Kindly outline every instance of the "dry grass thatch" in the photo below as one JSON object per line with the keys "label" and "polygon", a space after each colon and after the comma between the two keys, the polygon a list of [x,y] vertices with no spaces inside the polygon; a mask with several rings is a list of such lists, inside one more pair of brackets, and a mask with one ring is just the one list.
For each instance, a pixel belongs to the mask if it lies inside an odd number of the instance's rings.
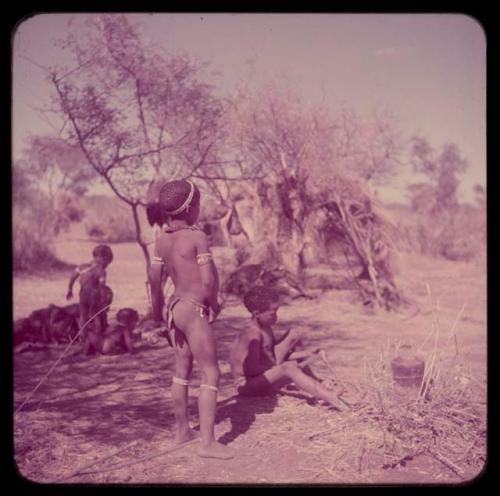
{"label": "dry grass thatch", "polygon": [[326,228],[336,237],[346,242],[359,259],[364,269],[362,277],[370,281],[371,287],[360,285],[360,290],[364,292],[365,300],[370,299],[377,305],[388,309],[397,308],[402,300],[394,281],[394,276],[397,272],[396,259],[396,242],[399,234],[397,228],[365,187],[357,181],[343,176],[337,176],[327,201],[322,205],[328,212],[327,217]]}

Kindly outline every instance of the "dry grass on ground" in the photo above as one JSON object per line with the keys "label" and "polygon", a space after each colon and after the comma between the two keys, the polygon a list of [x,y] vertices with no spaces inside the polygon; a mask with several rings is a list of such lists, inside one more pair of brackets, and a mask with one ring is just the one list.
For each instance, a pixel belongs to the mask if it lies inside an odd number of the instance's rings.
{"label": "dry grass on ground", "polygon": [[[486,456],[485,423],[486,380],[486,277],[483,265],[440,261],[413,256],[406,257],[399,284],[413,303],[397,312],[365,313],[351,291],[326,291],[313,300],[299,299],[280,310],[279,331],[294,325],[303,331],[307,346],[321,346],[326,352],[326,361],[319,357],[311,366],[318,375],[327,378],[334,374],[347,384],[346,398],[355,403],[352,412],[338,413],[296,391],[287,390],[276,397],[235,399],[227,360],[230,344],[247,317],[241,305],[227,306],[215,324],[222,375],[216,430],[217,436],[237,452],[236,458],[225,462],[197,458],[192,444],[172,452],[172,405],[169,392],[173,359],[172,352],[163,342],[154,347],[142,342],[135,356],[66,356],[15,417],[14,434],[17,467],[24,476],[39,483],[69,476],[68,482],[99,483],[113,482],[146,483],[347,483],[462,482],[480,473]],[[116,294],[111,313],[126,305],[144,312],[147,306],[142,258],[139,249],[133,244],[114,245],[115,259],[109,270],[109,282]],[[389,363],[402,341],[410,341],[428,360],[441,366],[428,369],[435,378],[426,400],[417,401],[417,393],[403,393],[390,382]],[[14,318],[51,303],[63,305],[67,274],[54,274],[49,278],[23,276],[14,280]],[[16,409],[62,353],[62,347],[43,351],[19,353],[14,358],[14,405]],[[58,246],[57,254],[70,264],[87,260],[92,244],[69,240]],[[196,389],[191,389],[190,406],[193,424],[197,424]],[[450,332],[464,304],[466,304],[455,327],[457,349]],[[437,322],[439,335],[432,331]],[[197,369],[193,383],[199,381]]]}

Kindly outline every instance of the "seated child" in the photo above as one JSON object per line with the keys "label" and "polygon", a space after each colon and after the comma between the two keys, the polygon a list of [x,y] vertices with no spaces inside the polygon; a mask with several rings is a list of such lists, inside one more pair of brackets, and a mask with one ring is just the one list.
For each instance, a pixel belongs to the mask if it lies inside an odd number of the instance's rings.
{"label": "seated child", "polygon": [[277,321],[277,311],[279,307],[279,297],[277,293],[263,286],[255,286],[244,296],[244,305],[252,315],[252,319],[248,326],[241,331],[236,340],[230,353],[230,364],[238,394],[245,396],[254,396],[263,395],[275,392],[285,385],[291,383],[300,389],[314,396],[327,402],[342,412],[348,408],[339,399],[339,391],[335,389],[328,389],[323,384],[300,368],[295,358],[304,357],[304,353],[294,351],[301,338],[294,330],[289,331],[279,341],[275,338],[272,327]]}
{"label": "seated child", "polygon": [[111,354],[128,352],[132,354],[134,350],[132,342],[132,332],[136,325],[139,319],[139,315],[134,309],[128,308],[124,308],[119,310],[116,317],[117,323],[111,326],[103,333],[99,333],[94,330],[89,330],[84,343],[84,352],[88,355],[95,351],[105,354]]}
{"label": "seated child", "polygon": [[[79,324],[81,329],[86,322],[103,308],[102,302],[109,298],[109,288],[105,285],[106,279],[106,267],[113,261],[113,254],[111,248],[106,245],[97,245],[93,251],[93,261],[78,266],[70,278],[66,298],[68,301],[73,297],[72,290],[74,284],[78,278],[80,283],[79,302]],[[88,325],[102,333],[106,327],[106,312],[103,312]],[[87,328],[82,331],[81,339],[84,341]]]}

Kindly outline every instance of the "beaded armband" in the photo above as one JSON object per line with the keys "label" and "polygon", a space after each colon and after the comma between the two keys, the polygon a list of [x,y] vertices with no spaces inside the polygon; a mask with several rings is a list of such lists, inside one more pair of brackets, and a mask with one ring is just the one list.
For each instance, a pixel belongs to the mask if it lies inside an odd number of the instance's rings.
{"label": "beaded armband", "polygon": [[208,263],[213,260],[213,256],[212,253],[208,252],[204,253],[201,253],[196,256],[198,265],[203,265]]}

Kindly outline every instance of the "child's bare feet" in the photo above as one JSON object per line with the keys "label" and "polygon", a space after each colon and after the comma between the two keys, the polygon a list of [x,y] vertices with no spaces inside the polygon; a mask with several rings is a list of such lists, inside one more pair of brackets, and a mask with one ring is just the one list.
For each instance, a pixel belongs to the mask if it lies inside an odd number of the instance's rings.
{"label": "child's bare feet", "polygon": [[345,391],[344,387],[338,382],[332,379],[327,379],[323,381],[322,380],[322,384],[334,394],[337,396],[341,396]]}
{"label": "child's bare feet", "polygon": [[198,448],[197,453],[200,457],[226,459],[234,458],[234,454],[232,450],[226,446],[218,442],[214,441],[206,446],[202,445]]}
{"label": "child's bare feet", "polygon": [[199,431],[195,431],[192,429],[188,428],[187,430],[179,431],[177,432],[175,436],[174,441],[176,444],[182,444],[192,440],[200,437],[200,435]]}

